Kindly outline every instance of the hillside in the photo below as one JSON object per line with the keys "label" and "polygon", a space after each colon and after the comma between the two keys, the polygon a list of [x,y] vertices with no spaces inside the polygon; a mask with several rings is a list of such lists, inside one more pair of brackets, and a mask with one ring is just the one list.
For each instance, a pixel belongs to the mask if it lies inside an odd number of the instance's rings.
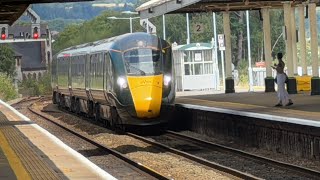
{"label": "hillside", "polygon": [[66,19],[77,19],[88,20],[100,15],[102,11],[109,10],[120,11],[129,10],[133,10],[139,0],[102,0],[100,1],[86,2],[64,3],[37,4],[33,5],[32,8],[41,18],[43,20]]}

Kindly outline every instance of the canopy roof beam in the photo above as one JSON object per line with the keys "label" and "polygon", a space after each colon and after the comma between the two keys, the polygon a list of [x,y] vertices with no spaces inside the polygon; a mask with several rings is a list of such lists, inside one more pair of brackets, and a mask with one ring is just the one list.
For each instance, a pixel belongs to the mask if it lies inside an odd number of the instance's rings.
{"label": "canopy roof beam", "polygon": [[[158,16],[165,14],[178,13],[190,13],[209,12],[232,11],[257,10],[267,7],[272,8],[283,8],[283,2],[291,2],[292,6],[296,6],[307,2],[311,2],[312,0],[306,1],[308,0],[291,0],[287,1],[279,0],[152,0],[145,3],[136,9],[140,14],[140,18],[143,19],[150,18]],[[312,1],[319,5],[319,0],[314,0]]]}

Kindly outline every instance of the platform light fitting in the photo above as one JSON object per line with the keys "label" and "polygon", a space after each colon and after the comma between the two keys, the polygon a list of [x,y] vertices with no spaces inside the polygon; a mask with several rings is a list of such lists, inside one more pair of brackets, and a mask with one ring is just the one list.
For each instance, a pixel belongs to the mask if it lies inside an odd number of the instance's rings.
{"label": "platform light fitting", "polygon": [[176,0],[177,5],[178,4],[181,4],[182,2],[182,0]]}

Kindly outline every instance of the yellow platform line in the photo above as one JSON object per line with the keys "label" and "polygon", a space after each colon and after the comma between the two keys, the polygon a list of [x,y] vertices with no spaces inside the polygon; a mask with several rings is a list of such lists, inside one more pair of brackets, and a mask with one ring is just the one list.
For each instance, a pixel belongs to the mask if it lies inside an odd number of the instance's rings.
{"label": "yellow platform line", "polygon": [[10,146],[5,136],[1,131],[1,127],[0,129],[0,147],[3,151],[8,160],[8,161],[16,176],[18,180],[31,180],[31,177],[27,171],[24,167],[22,163],[15,152],[14,151]]}

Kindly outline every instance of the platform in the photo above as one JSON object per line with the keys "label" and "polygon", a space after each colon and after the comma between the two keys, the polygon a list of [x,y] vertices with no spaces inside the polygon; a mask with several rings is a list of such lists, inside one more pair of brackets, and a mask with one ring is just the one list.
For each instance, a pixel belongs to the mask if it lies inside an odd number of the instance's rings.
{"label": "platform", "polygon": [[44,129],[39,126],[7,104],[0,100],[0,179],[42,179],[116,179],[80,154],[69,147],[57,138]]}
{"label": "platform", "polygon": [[196,96],[194,92],[189,92],[177,93],[178,97],[177,97],[175,102],[178,104],[182,104],[191,108],[199,108],[205,110],[230,113],[242,115],[251,117],[255,117],[264,119],[286,121],[284,122],[295,123],[320,127],[320,113],[319,109],[320,105],[320,96],[310,96],[310,93],[303,93],[290,95],[290,96],[294,103],[292,106],[274,107],[274,105],[278,103],[277,93],[251,92],[247,92],[227,94],[208,94],[208,92],[203,91],[201,96],[201,92],[198,92]]}
{"label": "platform", "polygon": [[223,139],[228,142],[235,142],[250,147],[271,151],[292,157],[298,157],[310,159],[320,159],[320,114],[319,110],[320,104],[320,96],[310,96],[310,93],[290,95],[294,103],[292,106],[274,107],[278,100],[276,93],[255,92],[251,93],[215,94],[184,96],[190,92],[186,92],[182,94],[177,92],[175,111],[176,115],[175,121],[172,122],[172,128],[179,130],[187,130],[211,137]]}

